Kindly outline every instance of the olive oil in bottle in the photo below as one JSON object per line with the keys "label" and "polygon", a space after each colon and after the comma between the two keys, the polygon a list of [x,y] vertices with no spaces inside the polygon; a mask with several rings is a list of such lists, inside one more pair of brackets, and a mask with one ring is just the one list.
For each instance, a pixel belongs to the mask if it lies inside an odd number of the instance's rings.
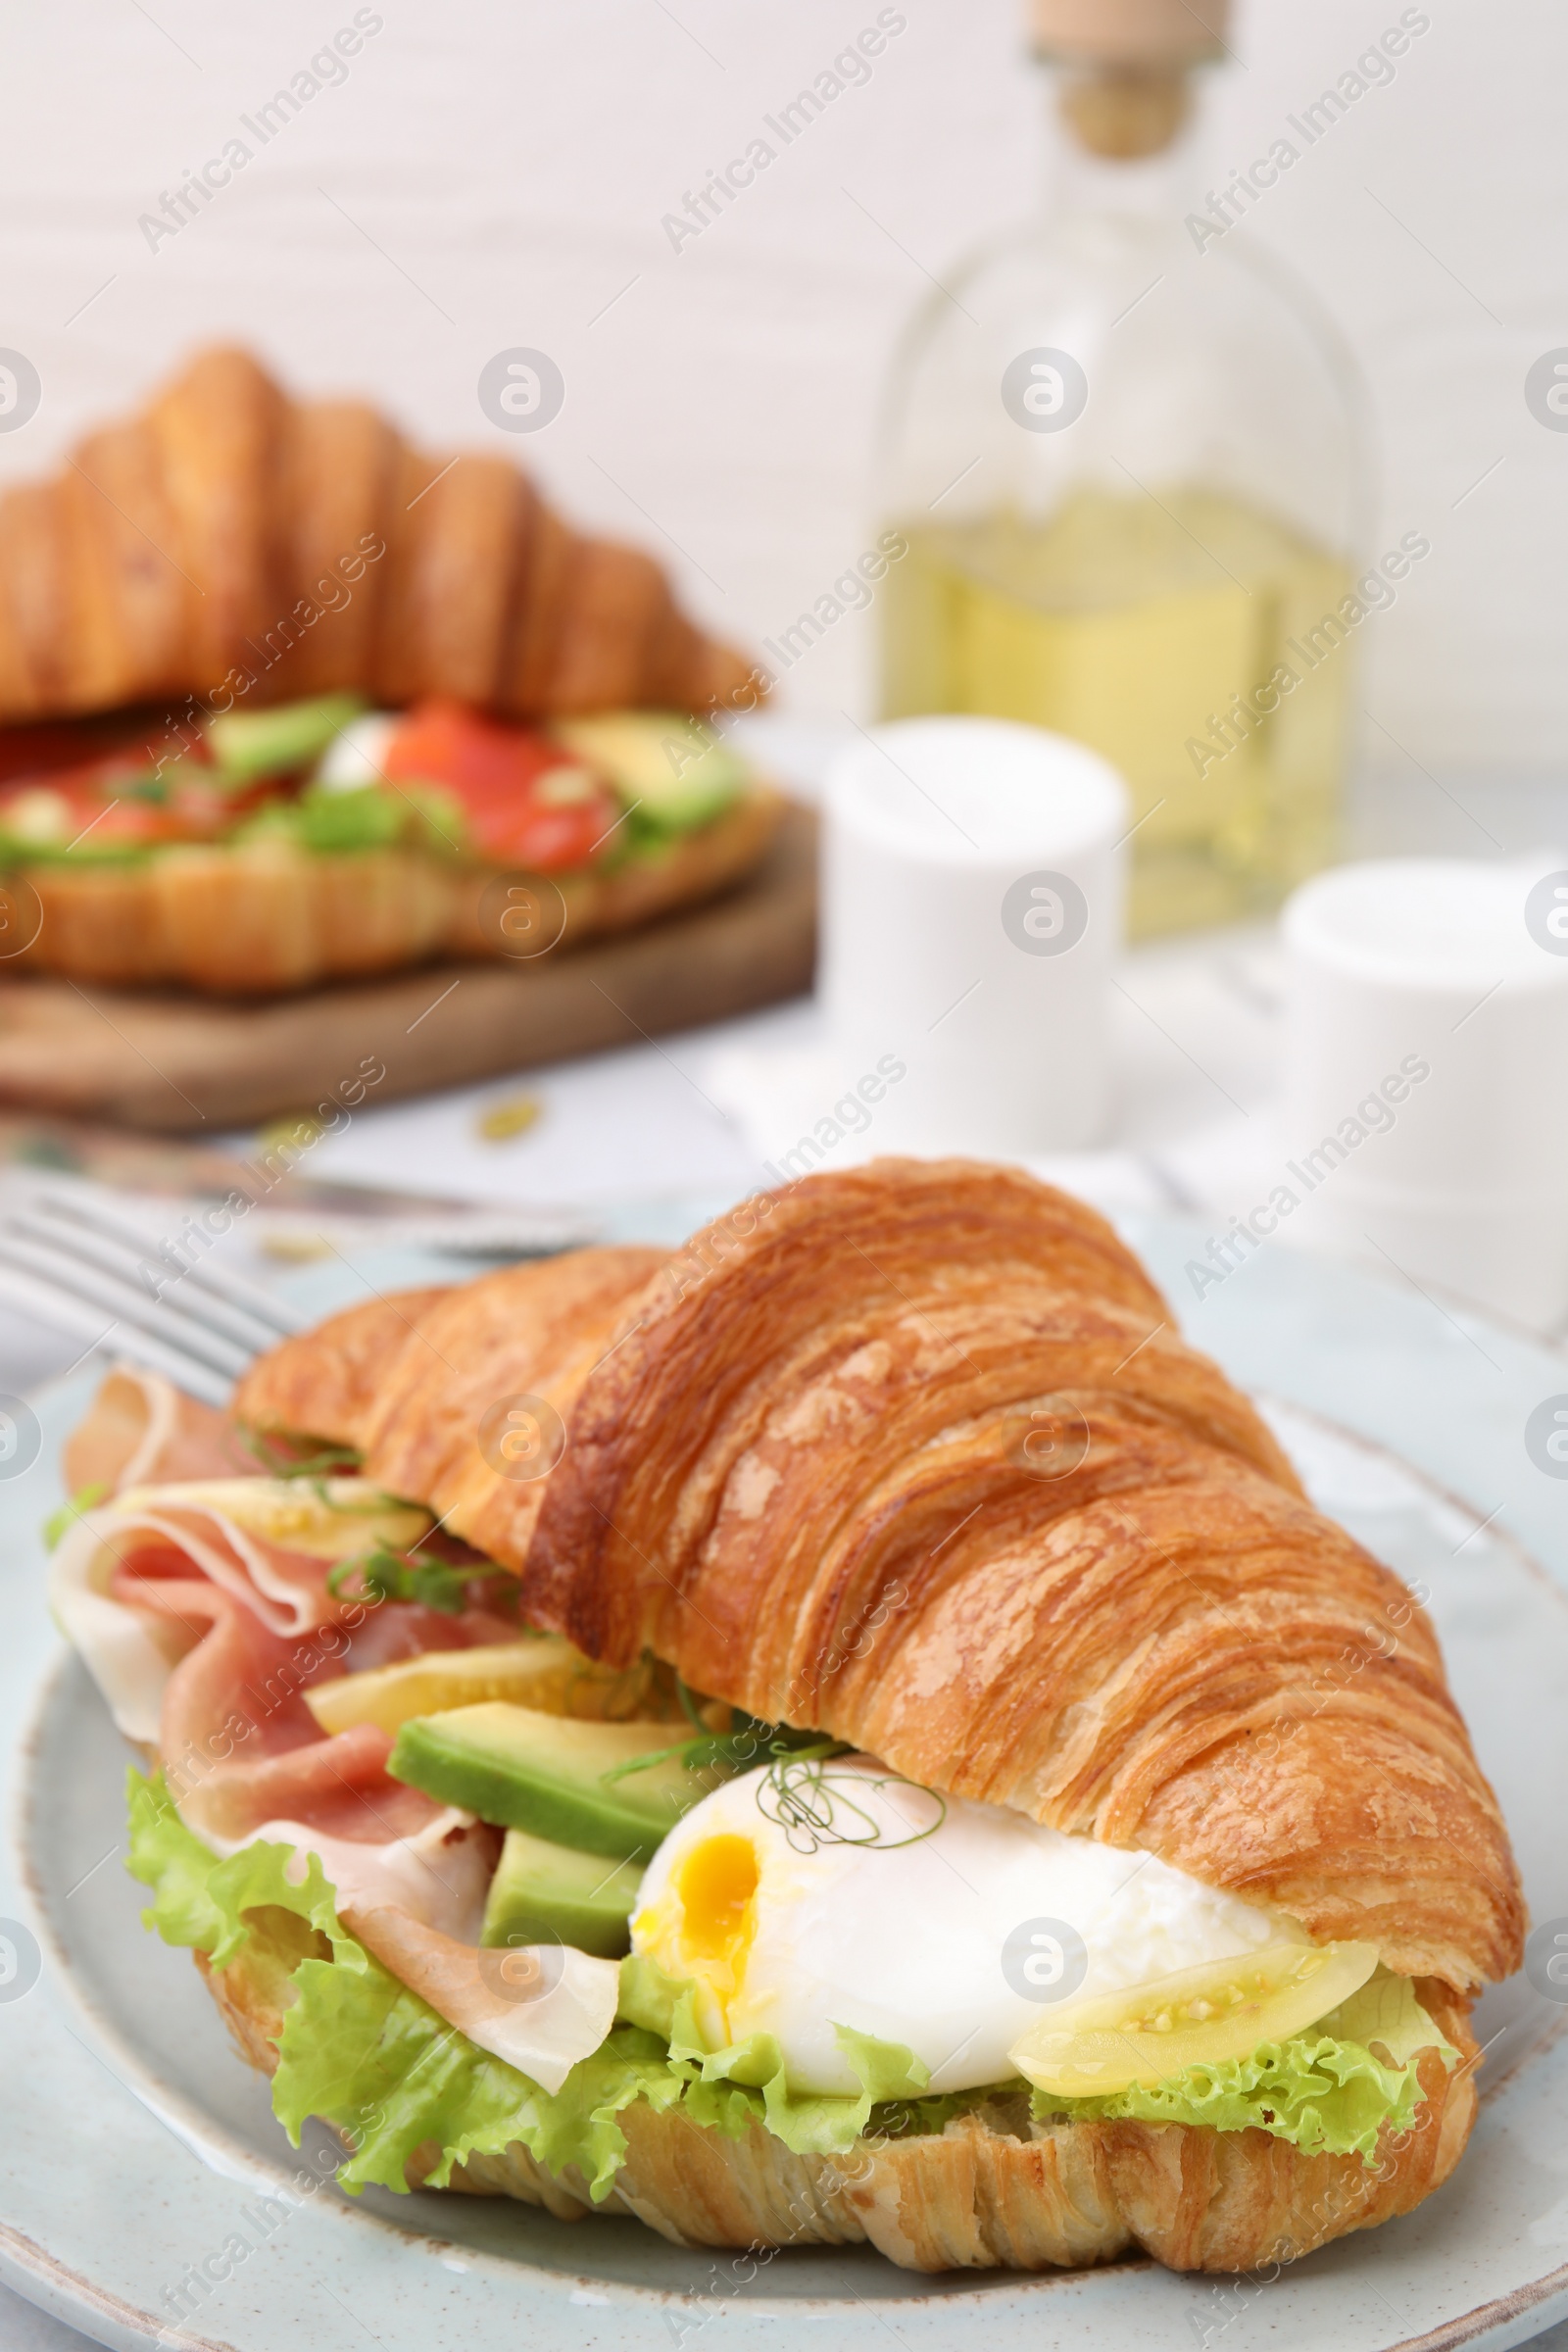
{"label": "olive oil in bottle", "polygon": [[[1335,854],[1352,649],[1338,608],[1348,590],[1359,462],[1345,368],[1307,310],[1230,230],[1195,241],[1182,210],[1193,162],[1182,133],[1194,45],[1218,34],[1221,0],[1176,7],[1169,55],[1103,55],[1131,20],[1076,0],[1036,0],[1043,28],[1059,36],[1058,93],[1069,132],[1058,203],[1049,220],[995,243],[933,297],[895,363],[884,461],[883,505],[909,546],[883,588],[883,713],[974,712],[1030,721],[1084,741],[1119,767],[1134,794],[1130,928],[1144,934],[1230,920],[1268,908]],[[1153,0],[1132,14],[1144,41],[1162,11]]]}

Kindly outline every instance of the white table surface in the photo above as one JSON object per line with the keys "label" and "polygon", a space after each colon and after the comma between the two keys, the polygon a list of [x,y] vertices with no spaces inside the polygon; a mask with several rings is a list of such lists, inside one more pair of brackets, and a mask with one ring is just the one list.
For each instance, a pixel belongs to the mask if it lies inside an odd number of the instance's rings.
{"label": "white table surface", "polygon": [[[345,1130],[323,1138],[299,1164],[302,1176],[420,1191],[445,1198],[588,1215],[625,1234],[641,1203],[651,1207],[662,1239],[683,1203],[696,1217],[770,1178],[765,1165],[834,1099],[818,1064],[825,1041],[813,1003],[803,1000],[745,1018],[524,1074],[377,1107],[369,1097]],[[1266,1195],[1291,1145],[1274,1123],[1280,1054],[1279,962],[1273,924],[1265,923],[1150,943],[1126,954],[1114,1009],[1118,1073],[1115,1110],[1098,1151],[1032,1164],[1107,1210],[1164,1207],[1224,1223]],[[1460,775],[1352,784],[1345,834],[1348,855],[1568,857],[1568,782],[1557,776],[1529,783]],[[742,747],[803,799],[815,800],[834,751],[858,739],[847,718],[829,723],[770,713],[737,725]],[[70,1366],[81,1347],[0,1305],[0,1391],[18,1392]],[[508,1142],[487,1141],[479,1129],[486,1109],[524,1097],[538,1106],[532,1125]],[[275,1270],[242,1227],[225,1244],[237,1265],[264,1278]],[[836,1165],[876,1150],[875,1128],[833,1153]],[[225,1140],[249,1153],[257,1139],[245,1133]]]}
{"label": "white table surface", "polygon": [[[304,1177],[401,1188],[456,1200],[582,1214],[624,1231],[645,1203],[666,1220],[688,1201],[694,1217],[770,1179],[764,1165],[834,1098],[815,1065],[822,1030],[813,1003],[803,1000],[738,1020],[487,1083],[357,1111],[346,1129],[324,1137],[296,1164]],[[1268,1163],[1272,1134],[1269,1111],[1276,1052],[1272,943],[1262,929],[1150,947],[1128,956],[1116,1007],[1121,1071],[1119,1110],[1101,1150],[1036,1165],[1104,1207],[1244,1208],[1255,1195],[1251,1165]],[[68,1368],[80,1354],[80,1344],[0,1305],[0,1390],[18,1393]],[[485,1141],[479,1123],[488,1109],[525,1098],[538,1108],[531,1127],[507,1142]],[[265,1279],[277,1270],[242,1227],[222,1246],[236,1266]],[[834,1165],[876,1148],[875,1128],[832,1155]],[[241,1133],[221,1140],[249,1154],[257,1138]]]}

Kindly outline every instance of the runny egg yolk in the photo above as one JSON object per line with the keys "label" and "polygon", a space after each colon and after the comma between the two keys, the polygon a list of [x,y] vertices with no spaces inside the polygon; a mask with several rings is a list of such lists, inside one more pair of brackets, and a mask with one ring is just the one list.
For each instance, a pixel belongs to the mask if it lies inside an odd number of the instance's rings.
{"label": "runny egg yolk", "polygon": [[760,1877],[756,1848],[748,1838],[734,1834],[714,1837],[699,1843],[683,1863],[677,1884],[683,1914],[682,1938],[691,1959],[723,1963],[737,1978],[755,1929],[755,1897]]}
{"label": "runny egg yolk", "polygon": [[741,1988],[756,1929],[760,1865],[756,1846],[748,1837],[728,1832],[700,1840],[682,1860],[671,1885],[679,1911],[673,1919],[667,1900],[640,1917],[635,1926],[651,1950],[671,1975],[697,1981],[705,2031],[711,2039],[719,2029],[728,2037],[727,2006]]}

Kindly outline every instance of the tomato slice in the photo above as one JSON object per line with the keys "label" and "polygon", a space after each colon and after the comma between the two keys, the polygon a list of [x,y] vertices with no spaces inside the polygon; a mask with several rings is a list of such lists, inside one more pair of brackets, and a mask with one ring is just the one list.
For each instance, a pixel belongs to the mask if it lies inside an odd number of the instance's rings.
{"label": "tomato slice", "polygon": [[415,707],[393,728],[381,764],[391,783],[438,785],[459,804],[466,820],[472,849],[488,860],[551,873],[585,864],[615,824],[622,808],[617,795],[588,767],[538,731],[495,721],[459,703],[437,698]]}
{"label": "tomato slice", "polygon": [[1045,2013],[1009,2052],[1010,2062],[1036,2086],[1064,2098],[1097,2096],[1171,2079],[1191,2067],[1247,2057],[1262,2043],[1282,2041],[1315,2024],[1368,1981],[1378,1965],[1377,1946],[1356,1941],[1317,1945],[1281,1939],[1241,1957],[1210,1963],[1117,1991],[1071,1999]]}

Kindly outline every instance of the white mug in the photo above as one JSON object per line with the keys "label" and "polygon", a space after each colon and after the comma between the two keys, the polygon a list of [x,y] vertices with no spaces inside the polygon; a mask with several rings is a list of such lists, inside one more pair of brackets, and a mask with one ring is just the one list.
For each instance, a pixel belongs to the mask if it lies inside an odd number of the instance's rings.
{"label": "white mug", "polygon": [[1287,1146],[1304,1197],[1292,1235],[1363,1257],[1421,1286],[1436,1285],[1543,1331],[1568,1316],[1568,926],[1554,925],[1553,877],[1515,863],[1403,858],[1336,868],[1303,886],[1289,903],[1282,922],[1287,960]]}
{"label": "white mug", "polygon": [[1131,822],[1129,793],[1115,769],[1087,748],[1030,725],[973,717],[922,717],[882,725],[839,758],[827,781],[823,851],[822,993],[837,1059],[848,1072],[892,1058],[905,1071],[878,1110],[880,1149],[1021,1158],[1090,1145],[1102,1134],[1113,1095],[1109,991],[1124,927],[1123,841]]}

